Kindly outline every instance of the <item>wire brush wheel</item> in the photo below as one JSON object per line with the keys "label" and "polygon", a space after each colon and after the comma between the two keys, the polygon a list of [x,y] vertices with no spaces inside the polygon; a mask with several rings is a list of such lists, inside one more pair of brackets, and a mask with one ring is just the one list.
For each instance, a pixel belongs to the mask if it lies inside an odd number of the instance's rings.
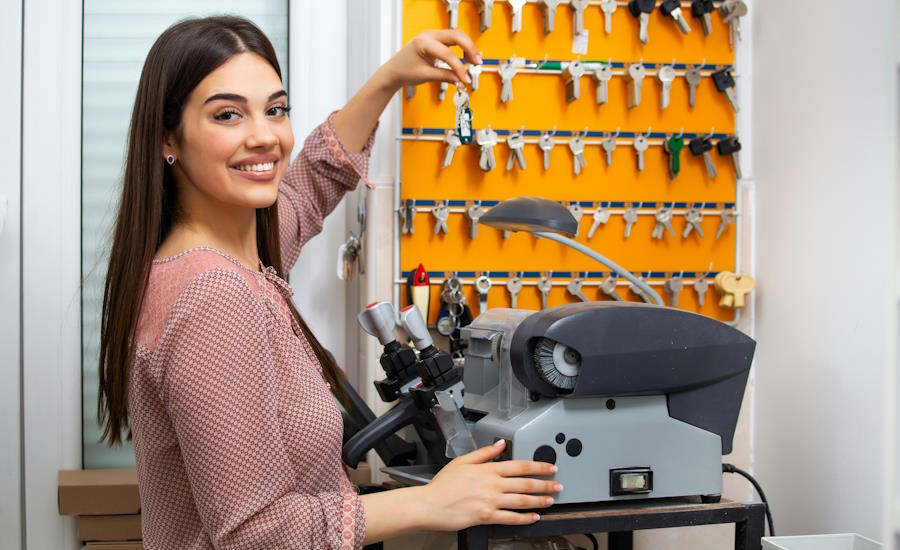
{"label": "wire brush wheel", "polygon": [[548,338],[541,338],[534,347],[534,362],[541,378],[556,388],[566,391],[574,390],[581,364],[580,354],[575,350]]}

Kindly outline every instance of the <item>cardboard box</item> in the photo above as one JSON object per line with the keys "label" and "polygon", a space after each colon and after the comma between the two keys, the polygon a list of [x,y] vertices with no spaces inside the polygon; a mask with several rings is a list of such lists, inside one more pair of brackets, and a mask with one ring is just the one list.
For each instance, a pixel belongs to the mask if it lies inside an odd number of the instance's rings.
{"label": "cardboard box", "polygon": [[60,515],[116,515],[139,514],[140,508],[136,469],[99,469],[97,470],[60,470],[58,476],[58,499]]}
{"label": "cardboard box", "polygon": [[118,541],[116,542],[89,542],[84,546],[85,550],[143,550],[143,544],[139,541]]}
{"label": "cardboard box", "polygon": [[138,541],[142,539],[140,514],[133,515],[77,516],[77,533],[80,541]]}

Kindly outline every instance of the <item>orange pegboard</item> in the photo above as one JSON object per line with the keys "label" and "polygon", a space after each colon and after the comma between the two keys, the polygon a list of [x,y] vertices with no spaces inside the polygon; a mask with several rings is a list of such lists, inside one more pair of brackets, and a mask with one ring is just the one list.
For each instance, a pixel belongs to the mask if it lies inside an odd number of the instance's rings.
{"label": "orange pegboard", "polygon": [[[710,285],[705,294],[705,306],[700,308],[697,294],[690,284],[686,284],[679,300],[679,308],[705,314],[723,321],[731,320],[734,315],[732,311],[717,307],[716,303],[720,297],[713,288],[711,276]],[[541,308],[541,295],[535,286],[525,286],[517,297],[517,308],[537,310]],[[510,307],[510,296],[504,284],[495,284],[488,294],[488,308]],[[577,298],[568,293],[565,286],[554,286],[549,293],[548,302],[551,306],[578,302]],[[440,286],[431,284],[429,318],[431,323],[435,322],[440,310]],[[467,303],[475,316],[479,315],[479,295],[472,285],[464,285],[463,290]],[[588,298],[595,301],[610,300],[595,285],[583,287],[583,293]],[[627,286],[620,285],[616,291],[626,301],[641,302],[640,298],[628,290]],[[655,287],[660,293],[668,303],[668,298],[661,287]]]}
{"label": "orange pegboard", "polygon": [[[585,147],[586,168],[576,177],[567,137],[560,137],[553,151],[549,170],[544,171],[542,151],[532,142],[524,147],[527,169],[506,171],[509,150],[502,141],[494,150],[497,167],[487,174],[478,167],[479,147],[459,147],[449,168],[440,169],[445,152],[444,142],[409,139],[401,141],[401,200],[440,201],[501,200],[518,196],[539,196],[567,203],[573,201],[628,203],[736,203],[736,185],[731,159],[712,152],[719,176],[710,181],[701,157],[693,157],[686,146],[681,155],[681,172],[675,180],[667,178],[667,158],[660,146],[651,146],[645,153],[645,170],[638,173],[634,148],[619,144],[608,167],[603,149],[593,144]],[[475,128],[579,131],[666,132],[733,134],[736,117],[725,96],[716,90],[710,77],[702,78],[694,108],[689,105],[687,84],[680,75],[673,83],[669,108],[660,109],[660,84],[652,74],[643,80],[641,105],[631,110],[627,106],[627,78],[616,74],[609,83],[608,103],[597,105],[594,78],[588,73],[581,80],[581,98],[567,104],[563,76],[556,74],[517,74],[513,80],[514,100],[508,104],[500,102],[500,76],[493,71],[481,74],[478,90],[469,92]],[[613,13],[612,34],[605,35],[603,14],[599,6],[589,6],[583,20],[589,35],[587,55],[572,54],[573,21],[571,8],[562,3],[556,13],[555,32],[544,36],[542,10],[532,1],[524,7],[521,33],[512,33],[509,4],[499,1],[494,4],[491,27],[482,33],[475,1],[460,1],[458,27],[470,35],[485,59],[526,58],[530,60],[612,60],[614,64],[627,62],[732,65],[735,59],[728,40],[729,27],[714,13],[712,34],[706,37],[688,7],[683,8],[694,31],[684,36],[672,20],[656,9],[651,16],[647,46],[637,40],[637,22],[622,5]],[[448,219],[449,234],[434,235],[435,217],[421,210],[414,219],[415,233],[400,236],[400,267],[404,273],[423,263],[429,272],[609,271],[576,251],[524,233],[503,240],[502,233],[482,225],[474,242],[469,236],[469,219],[457,212]],[[694,235],[682,240],[685,219],[677,214],[671,222],[676,235],[652,240],[653,215],[642,215],[626,240],[622,215],[615,215],[588,240],[591,215],[583,216],[577,240],[635,272],[699,272],[735,269],[735,225],[729,226],[717,241],[718,216],[707,213],[702,222],[705,238]],[[409,129],[449,129],[454,122],[453,85],[442,102],[438,98],[439,84],[420,85],[414,98],[403,100],[402,127]],[[403,43],[426,29],[447,28],[449,17],[443,0],[402,0]],[[734,312],[717,307],[718,296],[710,286],[705,307],[699,308],[693,287],[686,283],[678,307],[729,320]],[[518,307],[540,308],[540,294],[534,286],[526,286],[519,296]],[[509,306],[509,296],[500,279],[489,295],[489,307]],[[578,300],[558,285],[550,293],[550,306]],[[607,299],[594,284],[587,284],[584,293],[591,299]],[[469,303],[477,315],[477,292],[470,286],[464,288]],[[432,285],[432,323],[438,311],[439,286]],[[618,293],[628,300],[640,299],[622,285]],[[660,285],[656,290],[669,302]]]}
{"label": "orange pegboard", "polygon": [[[649,26],[649,43],[645,45],[638,42],[638,25],[625,6],[619,6],[613,15],[612,34],[605,36],[603,14],[599,6],[592,5],[584,13],[584,26],[589,32],[588,54],[580,56],[585,59],[639,60],[642,56],[645,62],[670,62],[674,56],[680,62],[699,62],[705,59],[708,64],[732,64],[734,56],[728,40],[729,28],[716,13],[712,16],[713,30],[711,36],[704,36],[698,20],[691,18],[688,3],[682,8],[693,30],[686,36],[678,30],[673,20],[664,15],[657,9],[651,14]],[[530,2],[523,7],[521,33],[511,33],[511,13],[508,3],[499,1],[494,3],[491,27],[482,33],[476,2],[472,0],[461,0],[459,5],[458,26],[472,38],[484,57],[509,57],[514,54],[519,57],[542,58],[547,54],[552,59],[575,59],[572,53],[573,23],[572,10],[565,4],[560,4],[556,11],[554,32],[545,36],[543,30],[543,14],[536,3]],[[423,30],[447,28],[450,20],[443,0],[403,0],[402,24],[404,44]]]}

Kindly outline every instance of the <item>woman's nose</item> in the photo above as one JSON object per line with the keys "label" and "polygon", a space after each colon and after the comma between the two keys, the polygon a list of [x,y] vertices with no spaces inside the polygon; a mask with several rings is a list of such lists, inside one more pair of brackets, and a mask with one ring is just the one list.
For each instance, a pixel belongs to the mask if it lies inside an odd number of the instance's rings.
{"label": "woman's nose", "polygon": [[264,117],[253,117],[253,119],[248,127],[247,142],[247,147],[251,149],[262,148],[270,148],[277,144],[278,139],[271,127],[271,123]]}

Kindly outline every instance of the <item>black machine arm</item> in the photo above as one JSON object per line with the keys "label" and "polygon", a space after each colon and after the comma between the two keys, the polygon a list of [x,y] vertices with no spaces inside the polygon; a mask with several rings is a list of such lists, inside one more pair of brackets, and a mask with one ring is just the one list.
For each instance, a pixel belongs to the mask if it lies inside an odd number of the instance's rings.
{"label": "black machine arm", "polygon": [[[348,380],[343,379],[341,383],[347,399],[345,406],[347,411],[344,416],[344,440],[345,444],[366,427],[377,419],[375,415]],[[374,446],[374,448],[384,463],[389,466],[410,465],[414,459],[416,454],[416,446],[404,440],[395,434],[391,434]]]}
{"label": "black machine arm", "polygon": [[353,436],[343,447],[343,461],[352,468],[356,468],[359,463],[368,451],[376,447],[390,437],[396,437],[395,432],[418,421],[424,421],[424,414],[411,398],[402,398],[395,407],[370,423]]}

